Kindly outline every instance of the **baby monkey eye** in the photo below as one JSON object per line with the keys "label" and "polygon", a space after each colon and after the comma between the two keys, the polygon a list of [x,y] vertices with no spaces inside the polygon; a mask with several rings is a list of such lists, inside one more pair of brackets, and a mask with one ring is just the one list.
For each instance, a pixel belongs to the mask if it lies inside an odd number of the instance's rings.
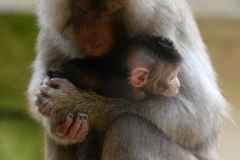
{"label": "baby monkey eye", "polygon": [[166,90],[170,87],[168,85],[164,84],[165,85],[161,86],[164,90]]}

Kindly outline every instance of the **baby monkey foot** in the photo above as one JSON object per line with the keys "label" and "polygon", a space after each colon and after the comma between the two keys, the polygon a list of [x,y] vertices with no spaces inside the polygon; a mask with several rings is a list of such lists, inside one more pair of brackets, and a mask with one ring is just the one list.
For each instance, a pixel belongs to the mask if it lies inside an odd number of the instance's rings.
{"label": "baby monkey foot", "polygon": [[80,142],[84,141],[88,132],[89,128],[88,116],[85,114],[81,114],[80,112],[74,120],[72,113],[71,115],[71,112],[65,120],[64,123],[57,125],[52,129],[53,133],[61,137],[64,137],[71,140],[76,140],[74,141]]}

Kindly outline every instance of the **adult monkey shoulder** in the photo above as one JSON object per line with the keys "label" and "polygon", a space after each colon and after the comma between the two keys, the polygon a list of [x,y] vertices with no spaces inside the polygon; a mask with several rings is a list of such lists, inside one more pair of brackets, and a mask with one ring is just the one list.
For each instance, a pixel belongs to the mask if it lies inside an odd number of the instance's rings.
{"label": "adult monkey shoulder", "polygon": [[[140,34],[159,35],[172,39],[178,49],[184,58],[182,70],[178,73],[181,86],[178,96],[170,98],[151,99],[142,103],[135,103],[114,99],[110,99],[88,92],[79,92],[75,89],[67,82],[62,80],[58,80],[59,89],[48,88],[51,93],[41,99],[45,108],[59,109],[59,117],[67,117],[67,113],[76,113],[81,112],[88,113],[91,125],[94,127],[104,128],[109,125],[108,119],[102,120],[102,126],[95,126],[98,116],[90,116],[97,112],[97,106],[107,113],[100,112],[103,114],[112,116],[115,121],[108,131],[109,138],[105,139],[103,150],[103,157],[120,157],[124,159],[136,157],[136,159],[143,157],[146,159],[156,158],[173,159],[178,156],[184,159],[189,159],[193,158],[189,153],[178,145],[179,144],[193,152],[201,159],[218,159],[217,151],[218,135],[222,114],[226,113],[226,104],[218,89],[216,79],[197,28],[185,1],[183,0],[176,1],[172,0],[151,0],[147,1],[129,0],[121,11],[120,18],[128,37]],[[68,0],[57,1],[53,0],[48,2],[44,1],[38,1],[38,9],[41,31],[38,46],[38,56],[35,62],[35,70],[29,90],[31,110],[35,118],[43,122],[47,135],[47,145],[52,147],[47,150],[48,158],[61,155],[61,149],[55,141],[48,138],[50,137],[63,143],[75,142],[64,137],[58,137],[50,131],[51,125],[57,123],[58,119],[46,118],[37,111],[38,107],[33,104],[36,90],[38,89],[41,77],[51,65],[57,65],[63,61],[64,53],[69,59],[81,56],[82,51],[91,55],[99,55],[109,49],[108,47],[97,52],[90,52],[92,49],[83,50],[76,39],[76,33],[74,29],[73,16],[72,4]],[[144,133],[136,132],[131,132],[133,142],[137,142],[145,136],[149,136],[144,141],[145,147],[137,147],[137,143],[127,146],[123,145],[129,141],[124,135],[133,129],[134,124],[141,126],[141,130],[135,127],[136,131],[145,131]],[[159,132],[162,131],[162,135],[154,131],[152,136],[157,138],[159,143],[152,143],[148,129],[143,129],[147,124],[151,124],[157,127]],[[118,107],[121,111],[121,106],[128,106],[130,114],[124,114],[116,118],[113,116],[117,113],[108,109]],[[111,4],[123,1],[112,1],[102,1],[97,5],[89,5],[97,7],[93,10],[107,10],[103,4]],[[114,146],[107,151],[110,142],[117,140],[118,134],[122,134],[121,139],[122,142],[120,146]],[[161,150],[161,154],[155,150],[151,150],[148,146],[154,146],[163,143],[163,147],[159,146],[158,151]],[[120,153],[118,147],[124,148],[126,152]],[[69,157],[67,150],[63,151],[65,157]],[[96,40],[88,44],[98,44],[100,42]],[[63,96],[50,99],[57,94]],[[53,43],[51,45],[46,43],[45,39]],[[94,1],[82,1],[90,4]],[[165,145],[170,149],[164,150]],[[130,123],[125,124],[125,119]],[[120,127],[123,123],[125,127]],[[102,41],[107,42],[107,40],[99,40]],[[65,95],[69,95],[68,99]],[[61,10],[65,12],[58,12]],[[134,114],[140,115],[139,117]]]}

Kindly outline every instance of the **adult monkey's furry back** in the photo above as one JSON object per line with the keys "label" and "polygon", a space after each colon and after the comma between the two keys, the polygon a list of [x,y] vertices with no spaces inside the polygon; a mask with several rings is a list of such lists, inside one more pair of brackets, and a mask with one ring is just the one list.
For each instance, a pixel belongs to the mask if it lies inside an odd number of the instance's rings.
{"label": "adult monkey's furry back", "polygon": [[[30,112],[35,119],[43,124],[46,134],[46,159],[76,159],[76,146],[78,142],[73,138],[53,132],[52,128],[62,122],[70,114],[85,113],[89,115],[90,128],[102,134],[105,138],[99,142],[102,149],[102,159],[208,159],[218,159],[218,139],[222,116],[227,116],[227,105],[218,88],[215,75],[198,30],[188,6],[184,0],[107,0],[103,1],[87,0],[37,0],[36,4],[40,30],[37,46],[37,57],[33,65],[34,71],[28,92],[30,105]],[[149,99],[140,103],[104,97],[88,91],[80,91],[67,81],[62,79],[52,80],[49,85],[40,86],[47,70],[73,58],[80,58],[88,55],[93,56],[103,55],[115,45],[119,44],[127,39],[137,35],[147,35],[161,36],[171,39],[183,57],[182,67],[179,73],[179,80],[181,84],[181,88],[176,96],[167,98],[163,97]]]}

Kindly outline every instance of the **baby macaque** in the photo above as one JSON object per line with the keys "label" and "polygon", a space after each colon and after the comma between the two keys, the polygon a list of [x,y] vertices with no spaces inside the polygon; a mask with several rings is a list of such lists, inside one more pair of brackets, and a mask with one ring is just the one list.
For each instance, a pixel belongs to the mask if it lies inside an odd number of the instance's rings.
{"label": "baby macaque", "polygon": [[66,78],[77,87],[83,89],[90,89],[97,93],[108,97],[119,98],[126,98],[132,100],[142,100],[148,96],[161,95],[169,97],[178,92],[180,85],[177,75],[180,62],[181,62],[181,55],[175,48],[172,42],[166,38],[153,36],[138,36],[128,41],[126,46],[111,50],[111,54],[99,57],[80,59],[75,59],[63,64],[56,68],[48,71],[48,75],[50,79],[55,78]]}

